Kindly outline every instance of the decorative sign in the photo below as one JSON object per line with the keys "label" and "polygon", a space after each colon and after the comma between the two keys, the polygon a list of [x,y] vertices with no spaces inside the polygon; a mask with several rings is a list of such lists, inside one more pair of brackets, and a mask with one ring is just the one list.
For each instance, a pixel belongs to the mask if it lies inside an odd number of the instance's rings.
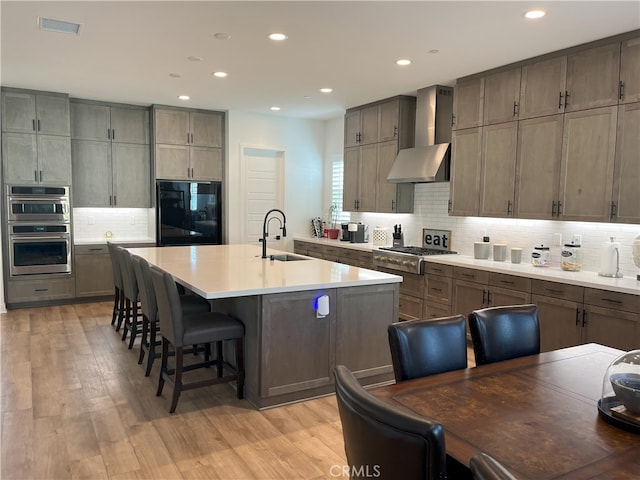
{"label": "decorative sign", "polygon": [[447,251],[452,250],[451,230],[438,230],[424,228],[422,237],[423,241],[423,248],[430,248],[440,250],[445,250]]}

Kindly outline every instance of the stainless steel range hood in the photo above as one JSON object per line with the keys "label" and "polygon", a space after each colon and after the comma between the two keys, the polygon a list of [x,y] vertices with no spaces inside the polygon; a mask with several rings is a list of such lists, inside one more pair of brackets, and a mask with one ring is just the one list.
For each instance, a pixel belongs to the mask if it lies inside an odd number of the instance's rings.
{"label": "stainless steel range hood", "polygon": [[445,181],[449,180],[453,101],[453,88],[449,87],[436,85],[418,90],[417,95],[415,137],[415,148],[400,150],[387,178],[388,183],[421,183]]}

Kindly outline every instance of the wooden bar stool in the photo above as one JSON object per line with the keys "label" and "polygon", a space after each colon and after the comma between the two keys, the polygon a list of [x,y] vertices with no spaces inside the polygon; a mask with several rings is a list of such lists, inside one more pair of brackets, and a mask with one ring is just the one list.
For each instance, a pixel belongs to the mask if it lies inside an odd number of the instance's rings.
{"label": "wooden bar stool", "polygon": [[[244,326],[242,322],[222,313],[210,312],[183,315],[176,284],[171,275],[151,267],[151,274],[158,307],[158,316],[162,340],[162,351],[161,368],[157,394],[161,396],[165,380],[173,384],[173,392],[170,413],[175,411],[180,394],[185,390],[233,381],[237,381],[237,398],[243,398],[244,386]],[[214,342],[218,345],[216,359],[185,366],[183,362],[184,345],[209,344]],[[192,370],[213,365],[217,367],[217,377],[187,383],[183,383],[183,373]],[[234,340],[235,352],[235,367],[222,358],[222,341]],[[175,368],[171,370],[168,367],[169,345],[173,345],[175,353]],[[225,368],[231,373],[227,376],[223,376]]]}

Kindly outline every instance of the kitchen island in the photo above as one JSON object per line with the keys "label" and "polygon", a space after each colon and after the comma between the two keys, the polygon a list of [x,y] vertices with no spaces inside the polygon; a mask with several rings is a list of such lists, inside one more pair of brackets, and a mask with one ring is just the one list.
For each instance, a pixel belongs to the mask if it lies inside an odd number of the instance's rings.
{"label": "kitchen island", "polygon": [[[260,245],[207,245],[206,246],[130,248],[131,253],[143,257],[151,264],[171,274],[178,283],[209,300],[214,310],[232,315],[245,323],[245,397],[259,409],[331,393],[334,389],[332,371],[335,365],[344,364],[366,385],[388,383],[394,379],[387,337],[387,325],[397,320],[398,314],[400,276],[268,249],[268,259],[262,259]],[[328,315],[322,316],[316,310],[318,297],[328,296]],[[276,260],[284,255],[289,255],[289,261]],[[226,352],[227,358],[233,358],[230,352]]]}

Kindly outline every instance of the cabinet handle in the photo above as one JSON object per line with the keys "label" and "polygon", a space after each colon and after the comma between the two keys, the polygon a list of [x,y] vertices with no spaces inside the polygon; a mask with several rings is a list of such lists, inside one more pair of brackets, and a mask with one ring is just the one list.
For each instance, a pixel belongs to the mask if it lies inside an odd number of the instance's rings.
{"label": "cabinet handle", "polygon": [[91,248],[88,250],[93,251],[102,251],[102,249],[100,248]]}
{"label": "cabinet handle", "polygon": [[396,210],[395,204],[395,200],[392,200],[391,203],[391,210],[394,211]]}
{"label": "cabinet handle", "polygon": [[619,81],[619,98],[621,101],[624,97],[624,90],[625,84],[624,86],[624,81],[620,80],[622,81]]}
{"label": "cabinet handle", "polygon": [[492,294],[489,289],[487,292],[487,305],[490,305],[492,302]]}
{"label": "cabinet handle", "polygon": [[32,130],[35,131],[36,131],[36,123],[35,119],[32,119]]}
{"label": "cabinet handle", "polygon": [[473,274],[463,273],[461,275],[466,278],[473,278],[471,279],[475,278]]}
{"label": "cabinet handle", "polygon": [[38,171],[36,170],[34,170],[34,182],[38,183]]}
{"label": "cabinet handle", "polygon": [[486,297],[487,292],[484,288],[483,290],[482,305],[485,305],[486,302],[487,304]]}
{"label": "cabinet handle", "polygon": [[187,144],[191,143],[190,142],[190,135],[191,134],[187,133]]}
{"label": "cabinet handle", "polygon": [[42,184],[43,178],[43,173],[41,169],[39,172],[39,180]]}
{"label": "cabinet handle", "polygon": [[38,118],[37,123],[37,130],[40,131],[41,129],[40,125],[40,121]]}
{"label": "cabinet handle", "polygon": [[516,117],[518,113],[518,105],[516,101],[514,101],[513,104],[513,116]]}
{"label": "cabinet handle", "polygon": [[116,206],[117,204],[117,197],[115,194],[113,197],[113,205]]}
{"label": "cabinet handle", "polygon": [[109,205],[111,206],[113,205],[112,201],[112,197],[110,194],[109,199]]}
{"label": "cabinet handle", "polygon": [[454,126],[456,125],[456,115],[454,114],[452,114],[451,125]]}
{"label": "cabinet handle", "polygon": [[452,201],[450,200],[448,200],[448,213],[450,213],[452,209]]}
{"label": "cabinet handle", "polygon": [[569,99],[570,95],[568,91],[565,91],[565,97],[564,104],[565,108],[569,106]]}
{"label": "cabinet handle", "polygon": [[602,298],[602,300],[608,302],[618,304],[622,304],[623,302],[619,300],[612,299],[606,298]]}
{"label": "cabinet handle", "polygon": [[583,310],[582,313],[582,327],[583,327],[588,323],[587,320],[587,314],[586,310]]}
{"label": "cabinet handle", "polygon": [[44,292],[48,291],[48,288],[37,288],[39,289],[34,289],[34,292]]}
{"label": "cabinet handle", "polygon": [[611,204],[610,214],[610,218],[612,219],[616,218],[617,214],[617,207],[616,203],[612,201]]}
{"label": "cabinet handle", "polygon": [[561,295],[563,292],[560,290],[555,289],[551,289],[547,288],[546,291],[552,294],[557,295]]}
{"label": "cabinet handle", "polygon": [[562,214],[562,202],[558,201],[557,204],[557,215],[559,218]]}
{"label": "cabinet handle", "polygon": [[507,215],[512,215],[512,201],[510,200],[508,200],[507,207]]}
{"label": "cabinet handle", "polygon": [[398,135],[398,127],[396,126],[394,126],[394,131],[393,136],[395,139]]}
{"label": "cabinet handle", "polygon": [[552,217],[556,216],[556,202],[554,201],[552,201]]}
{"label": "cabinet handle", "polygon": [[111,131],[108,127],[107,132],[107,138],[110,139],[111,139]]}
{"label": "cabinet handle", "polygon": [[578,326],[579,324],[579,317],[580,309],[576,308],[576,314],[575,325]]}
{"label": "cabinet handle", "polygon": [[114,140],[115,140],[115,129],[112,129],[111,131],[112,135],[111,133],[111,139]]}
{"label": "cabinet handle", "polygon": [[500,283],[510,285],[515,285],[515,282],[513,281],[504,280],[500,280]]}
{"label": "cabinet handle", "polygon": [[563,105],[563,94],[561,90],[559,93],[559,98],[558,109],[561,109]]}
{"label": "cabinet handle", "polygon": [[193,140],[194,136],[193,138],[193,133],[190,134],[191,138],[191,144],[195,143],[194,142],[194,138]]}
{"label": "cabinet handle", "polygon": [[430,288],[434,291],[438,292],[442,292],[442,289],[434,287]]}

